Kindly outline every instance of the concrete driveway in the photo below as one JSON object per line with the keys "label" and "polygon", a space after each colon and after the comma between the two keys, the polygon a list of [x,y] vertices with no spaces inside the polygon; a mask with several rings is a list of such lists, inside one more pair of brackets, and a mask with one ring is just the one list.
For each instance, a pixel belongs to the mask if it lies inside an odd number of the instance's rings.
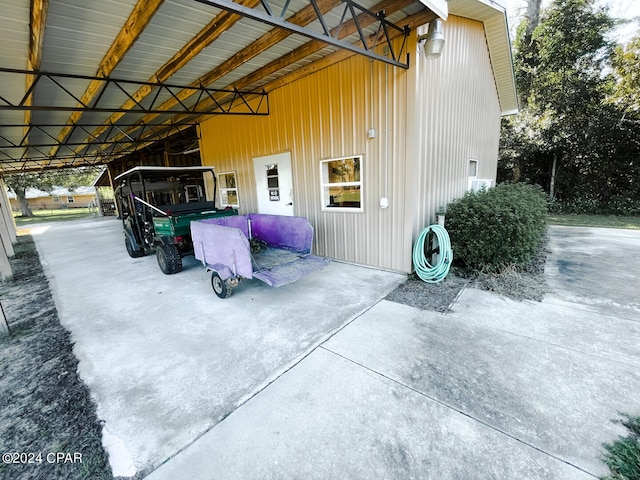
{"label": "concrete driveway", "polygon": [[[600,460],[603,444],[625,431],[611,421],[621,412],[640,414],[640,316],[637,293],[621,294],[621,289],[638,283],[634,273],[640,271],[640,232],[552,227],[548,279],[556,291],[542,302],[515,302],[484,291],[466,289],[448,316],[378,300],[400,280],[398,275],[338,263],[295,285],[295,290],[273,290],[251,283],[224,302],[212,296],[206,274],[195,266],[174,277],[161,276],[152,258],[128,260],[111,221],[54,228],[34,238],[48,266],[63,323],[73,332],[82,375],[98,401],[98,414],[125,445],[138,470],[151,471],[148,480],[203,479],[515,479],[592,479],[607,472]],[[610,250],[601,245],[606,238],[625,262],[611,262]],[[64,247],[65,227],[78,238]],[[142,303],[151,310],[143,321],[137,318]],[[68,266],[68,256],[80,251],[77,264]],[[591,267],[596,263],[611,264],[607,270]],[[213,312],[203,320],[202,311]]]}
{"label": "concrete driveway", "polygon": [[61,322],[71,332],[80,373],[96,401],[98,417],[105,422],[105,440],[109,445],[112,466],[116,475],[128,476],[153,469],[190,444],[307,355],[321,343],[391,291],[404,279],[403,275],[334,262],[328,267],[290,285],[274,289],[254,280],[241,283],[230,298],[221,301],[212,291],[209,273],[192,257],[186,257],[182,273],[169,276],[162,274],[153,255],[132,260],[126,253],[120,222],[114,219],[97,219],[92,221],[51,224],[33,232],[40,257],[50,282]]}

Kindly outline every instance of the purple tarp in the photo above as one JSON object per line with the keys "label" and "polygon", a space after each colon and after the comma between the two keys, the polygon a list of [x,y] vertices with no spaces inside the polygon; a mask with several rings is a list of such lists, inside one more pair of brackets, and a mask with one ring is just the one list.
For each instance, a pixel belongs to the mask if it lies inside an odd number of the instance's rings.
{"label": "purple tarp", "polygon": [[[195,256],[209,268],[218,272],[223,280],[235,276],[259,279],[271,286],[277,287],[292,282],[329,264],[329,260],[310,255],[313,238],[313,229],[306,218],[260,214],[250,214],[215,218],[191,222],[191,227]],[[253,265],[248,239],[250,230],[253,237],[264,241],[272,248],[296,252],[299,256],[285,263],[264,268]]]}

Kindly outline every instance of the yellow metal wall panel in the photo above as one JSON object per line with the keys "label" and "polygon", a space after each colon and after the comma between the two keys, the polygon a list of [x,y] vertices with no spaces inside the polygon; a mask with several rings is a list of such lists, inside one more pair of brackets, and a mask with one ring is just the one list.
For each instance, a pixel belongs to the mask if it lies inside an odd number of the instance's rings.
{"label": "yellow metal wall panel", "polygon": [[[315,230],[314,253],[328,257],[385,269],[408,272],[412,270],[411,253],[413,241],[421,229],[432,221],[438,208],[466,191],[468,159],[478,159],[481,178],[495,178],[500,111],[482,24],[450,15],[445,25],[447,41],[442,58],[429,62],[416,56],[415,32],[410,39],[412,69],[404,70],[355,56],[269,92],[271,114],[267,117],[219,116],[201,123],[201,151],[203,163],[215,166],[218,171],[236,171],[242,213],[258,211],[252,158],[289,151],[292,157],[294,213],[309,219]],[[320,180],[320,160],[363,154],[362,179],[363,212],[322,211]],[[389,208],[380,208],[381,197],[389,198]],[[375,138],[368,138],[368,130],[375,129]]]}
{"label": "yellow metal wall panel", "polygon": [[[348,261],[392,270],[405,271],[411,268],[405,253],[396,248],[398,235],[402,235],[405,218],[403,209],[403,188],[393,184],[399,180],[403,184],[405,110],[406,100],[406,71],[371,63],[365,58],[355,56],[269,93],[271,113],[268,117],[216,117],[201,124],[201,148],[203,163],[215,166],[218,171],[236,171],[242,212],[254,212],[257,208],[252,158],[290,150],[292,157],[295,214],[309,218],[315,230],[314,249],[317,254]],[[320,160],[363,154],[363,212],[322,211],[320,180]],[[373,68],[373,107],[376,138],[369,139],[367,133],[371,127],[371,68]],[[383,194],[390,198],[390,207],[382,210],[378,204]],[[390,177],[385,180],[385,171]]]}

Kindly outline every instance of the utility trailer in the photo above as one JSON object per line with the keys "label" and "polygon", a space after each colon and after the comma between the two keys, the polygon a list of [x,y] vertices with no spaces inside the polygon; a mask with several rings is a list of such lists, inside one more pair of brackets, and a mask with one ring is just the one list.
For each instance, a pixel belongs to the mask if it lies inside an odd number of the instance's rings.
{"label": "utility trailer", "polygon": [[[166,274],[173,274],[182,271],[182,258],[193,253],[190,225],[192,221],[237,215],[237,210],[230,208],[220,208],[216,207],[217,182],[213,167],[177,167],[137,166],[119,175],[115,179],[118,185],[115,192],[115,196],[123,226],[126,250],[131,258],[144,257],[148,252],[155,251],[160,270]],[[211,194],[208,200],[207,191]]]}
{"label": "utility trailer", "polygon": [[330,263],[329,259],[312,255],[313,228],[306,218],[263,214],[249,214],[207,219],[191,222],[191,231],[196,259],[200,260],[207,271],[212,271],[211,283],[214,291],[219,298],[226,298],[230,296],[234,287],[244,278],[249,279],[255,278],[274,288],[291,283],[311,273],[326,267]]}

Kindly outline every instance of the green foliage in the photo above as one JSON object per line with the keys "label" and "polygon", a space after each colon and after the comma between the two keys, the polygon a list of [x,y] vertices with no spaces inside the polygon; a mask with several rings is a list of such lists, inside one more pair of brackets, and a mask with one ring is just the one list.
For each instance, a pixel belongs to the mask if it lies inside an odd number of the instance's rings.
{"label": "green foliage", "polygon": [[627,437],[620,437],[612,444],[605,444],[604,447],[606,451],[602,458],[604,462],[609,468],[612,474],[602,478],[602,480],[636,480],[640,479],[640,416],[635,417],[627,415],[623,415],[623,420],[615,420],[627,428],[628,432]]}
{"label": "green foliage", "polygon": [[595,0],[554,0],[542,13],[539,24],[532,28],[524,21],[518,29],[515,47],[514,63],[521,108],[520,114],[503,120],[497,181],[528,181],[542,186],[564,211],[576,212],[634,214],[640,198],[640,125],[640,39],[634,39],[625,47],[615,47],[607,39],[616,22],[605,8],[597,8]]}
{"label": "green foliage", "polygon": [[640,37],[634,37],[627,45],[616,47],[613,58],[613,65],[615,69],[615,73],[618,80],[612,100],[617,104],[621,104],[626,113],[631,113],[636,117],[640,112]]}
{"label": "green foliage", "polygon": [[446,227],[450,236],[455,259],[464,266],[475,270],[497,272],[512,264],[522,265],[529,261],[537,249],[546,229],[547,202],[545,194],[540,187],[521,183],[519,184],[501,184],[494,188],[477,192],[469,192],[463,197],[448,204],[446,210]]}
{"label": "green foliage", "polygon": [[590,195],[586,194],[579,198],[565,200],[561,201],[555,200],[549,202],[549,211],[554,213],[565,214],[617,215],[622,216],[640,216],[640,199],[626,196],[614,196],[605,202],[599,200]]}
{"label": "green foliage", "polygon": [[38,173],[28,172],[6,175],[4,178],[5,183],[9,190],[14,192],[16,195],[21,207],[22,216],[30,217],[34,215],[29,207],[26,198],[26,190],[29,188],[35,188],[44,191],[50,191],[56,186],[60,186],[72,190],[78,187],[91,185],[98,176],[100,169],[95,167],[80,167],[72,169],[43,171]]}
{"label": "green foliage", "polygon": [[99,174],[99,169],[88,167],[81,167],[79,168],[60,170],[52,170],[36,173],[30,172],[26,172],[18,174],[10,174],[3,177],[8,188],[16,193],[19,190],[25,190],[28,188],[35,188],[45,191],[49,191],[55,186],[59,186],[74,189],[81,186],[90,186]]}

